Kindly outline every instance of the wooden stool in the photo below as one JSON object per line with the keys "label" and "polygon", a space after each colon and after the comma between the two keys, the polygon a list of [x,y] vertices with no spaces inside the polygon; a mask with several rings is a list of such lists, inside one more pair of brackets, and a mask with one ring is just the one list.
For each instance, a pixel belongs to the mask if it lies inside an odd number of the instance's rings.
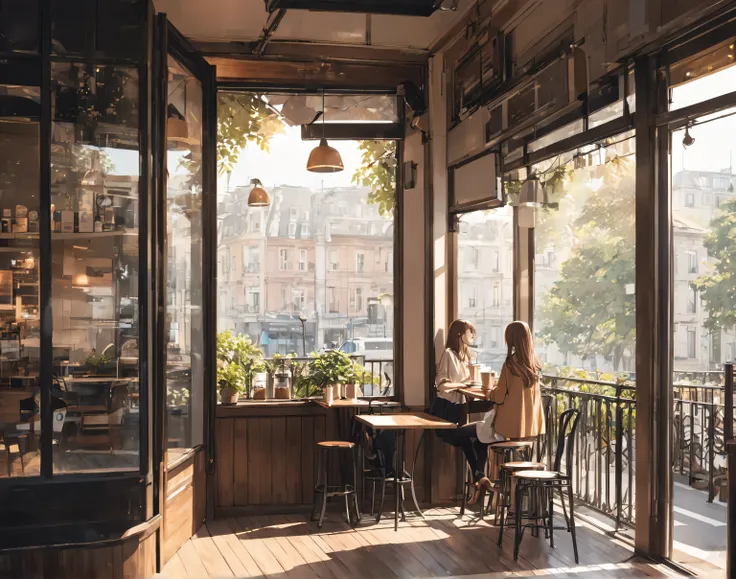
{"label": "wooden stool", "polygon": [[[355,443],[343,441],[324,441],[317,444],[318,463],[317,476],[317,482],[314,488],[314,495],[313,510],[309,520],[314,520],[319,506],[320,510],[318,522],[318,528],[322,527],[326,510],[327,498],[334,496],[344,496],[347,520],[353,527],[360,517],[356,493],[357,478],[355,456]],[[339,484],[330,484],[329,477],[330,454],[334,454],[339,463],[341,457],[349,456],[349,466],[352,470],[353,478],[352,484],[343,483]],[[354,515],[351,514],[350,497],[352,497]],[[321,494],[321,506],[318,502]]]}

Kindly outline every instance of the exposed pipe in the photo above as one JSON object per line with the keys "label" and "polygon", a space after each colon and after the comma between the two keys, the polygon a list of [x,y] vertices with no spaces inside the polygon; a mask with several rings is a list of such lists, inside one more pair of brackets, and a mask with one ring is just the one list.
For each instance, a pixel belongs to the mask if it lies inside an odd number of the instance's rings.
{"label": "exposed pipe", "polygon": [[265,26],[253,51],[256,56],[262,56],[267,46],[276,30],[283,19],[287,11],[284,9],[279,9],[269,15]]}

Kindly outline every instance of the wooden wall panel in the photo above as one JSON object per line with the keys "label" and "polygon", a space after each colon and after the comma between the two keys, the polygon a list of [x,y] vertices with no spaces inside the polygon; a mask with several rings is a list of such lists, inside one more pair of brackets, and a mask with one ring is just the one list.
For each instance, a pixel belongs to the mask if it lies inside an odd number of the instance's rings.
{"label": "wooden wall panel", "polygon": [[216,453],[217,475],[217,504],[220,506],[232,506],[234,501],[233,494],[234,487],[233,483],[234,479],[233,468],[233,419],[227,418],[216,420]]}
{"label": "wooden wall panel", "polygon": [[234,419],[233,436],[233,462],[234,484],[234,505],[244,505],[248,504],[248,449],[249,439],[247,435],[247,419],[243,418]]}
{"label": "wooden wall panel", "polygon": [[[231,408],[227,409],[227,415],[218,417],[217,434],[230,440],[217,440],[217,508],[224,512],[228,509],[248,508],[258,510],[262,507],[265,512],[272,508],[308,505],[312,503],[316,469],[316,446],[319,441],[339,438],[335,411],[309,407],[285,409],[280,416],[274,406],[263,409],[254,408],[242,411],[249,414],[238,414]],[[428,432],[418,455],[415,473],[415,487],[419,501],[426,504],[452,504],[459,495],[458,471],[459,465],[457,451],[438,440],[433,433]],[[407,468],[411,469],[421,432],[409,431],[407,435]],[[334,461],[330,471],[333,477],[338,477],[338,461]]]}
{"label": "wooden wall panel", "polygon": [[156,572],[156,535],[152,528],[150,533],[125,538],[121,538],[119,542],[98,547],[50,547],[43,549],[20,550],[8,555],[0,555],[0,577],[31,579],[141,579],[153,577]]}
{"label": "wooden wall panel", "polygon": [[162,543],[161,554],[163,563],[168,561],[178,550],[198,529],[204,521],[205,516],[206,490],[205,455],[204,451],[200,451],[165,474],[165,502],[163,508]]}

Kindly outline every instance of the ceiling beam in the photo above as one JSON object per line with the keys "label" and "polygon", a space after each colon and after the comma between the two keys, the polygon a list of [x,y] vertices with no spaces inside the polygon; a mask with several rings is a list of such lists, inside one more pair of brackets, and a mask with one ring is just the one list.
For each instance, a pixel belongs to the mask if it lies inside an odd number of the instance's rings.
{"label": "ceiling beam", "polygon": [[[430,51],[418,49],[400,49],[361,45],[350,45],[308,41],[271,39],[268,45],[268,51],[260,57],[265,60],[283,60],[299,62],[332,62],[374,64],[404,64],[425,65]],[[206,57],[231,57],[243,60],[258,58],[255,51],[259,41],[252,42],[195,42],[194,44],[198,51]]]}
{"label": "ceiling beam", "polygon": [[264,26],[260,37],[256,45],[253,50],[254,54],[259,57],[263,56],[266,47],[271,40],[279,25],[283,19],[287,11],[284,9],[280,9],[268,15],[265,28]]}

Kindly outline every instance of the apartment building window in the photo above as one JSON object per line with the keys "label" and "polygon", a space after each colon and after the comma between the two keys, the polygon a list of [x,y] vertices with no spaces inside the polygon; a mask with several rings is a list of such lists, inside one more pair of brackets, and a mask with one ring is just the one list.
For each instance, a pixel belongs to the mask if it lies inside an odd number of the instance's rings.
{"label": "apartment building window", "polygon": [[307,270],[307,250],[300,250],[299,259],[299,271],[303,271],[302,272]]}
{"label": "apartment building window", "polygon": [[385,259],[385,272],[389,273],[393,273],[393,253],[391,252],[387,252]]}
{"label": "apartment building window", "polygon": [[467,303],[469,308],[477,308],[477,290],[476,286],[470,286],[468,289],[468,299]]}
{"label": "apartment building window", "polygon": [[687,357],[690,359],[696,359],[696,330],[689,328],[686,331]]}
{"label": "apartment building window", "polygon": [[496,273],[499,272],[499,255],[498,251],[493,250],[495,251],[491,251],[491,264],[492,272]]}
{"label": "apartment building window", "polygon": [[233,255],[231,259],[231,269],[235,274],[237,271],[237,264],[236,257]]}
{"label": "apartment building window", "polygon": [[501,328],[497,326],[492,326],[490,332],[490,342],[488,346],[495,349],[500,347],[500,340]]}
{"label": "apartment building window", "polygon": [[279,249],[279,269],[283,271],[289,269],[289,257],[287,249]]}
{"label": "apartment building window", "polygon": [[730,182],[729,178],[725,177],[714,177],[713,184],[714,189],[727,190],[729,186]]}
{"label": "apartment building window", "polygon": [[292,289],[292,301],[293,307],[295,311],[300,312],[304,310],[305,304],[305,290],[301,289]]}
{"label": "apartment building window", "polygon": [[734,342],[729,342],[727,345],[726,350],[727,362],[734,362],[736,358],[736,343]]}
{"label": "apartment building window", "polygon": [[300,232],[300,236],[303,238],[307,238],[309,235],[309,228],[307,223],[303,223],[301,226]]}
{"label": "apartment building window", "polygon": [[259,211],[258,213],[254,212],[250,214],[250,233],[259,233],[261,230],[261,212]]}
{"label": "apartment building window", "polygon": [[290,221],[294,222],[297,220],[298,214],[298,209],[295,207],[291,207],[289,211],[289,215]]}
{"label": "apartment building window", "polygon": [[260,310],[260,288],[256,286],[251,286],[246,288],[246,312],[251,313],[258,313]]}
{"label": "apartment building window", "polygon": [[330,250],[330,269],[331,271],[335,271],[339,270],[339,266],[338,251],[333,249],[334,250]]}
{"label": "apartment building window", "polygon": [[697,252],[693,250],[686,251],[688,266],[688,273],[694,274],[698,273],[698,269]]}
{"label": "apartment building window", "polygon": [[499,307],[501,303],[501,291],[500,284],[494,284],[492,292],[492,303],[493,307]]}
{"label": "apartment building window", "polygon": [[332,286],[328,286],[327,291],[328,311],[331,313],[337,313],[339,310],[339,305],[337,297],[337,291],[336,287]]}
{"label": "apartment building window", "polygon": [[365,254],[363,253],[357,253],[356,256],[356,270],[359,274],[360,273],[364,272],[365,260]]}
{"label": "apartment building window", "polygon": [[688,207],[694,207],[695,205],[694,194],[692,193],[686,193],[685,198],[685,206]]}
{"label": "apartment building window", "polygon": [[356,288],[355,292],[356,296],[356,310],[358,313],[362,312],[363,308],[363,292],[362,288]]}
{"label": "apartment building window", "polygon": [[291,238],[295,238],[297,225],[295,222],[292,222],[288,224],[288,236]]}
{"label": "apartment building window", "polygon": [[477,270],[479,266],[480,256],[480,249],[474,247],[469,248],[470,269]]}
{"label": "apartment building window", "polygon": [[697,302],[698,292],[694,285],[690,285],[688,294],[687,309],[687,313],[693,314],[697,313]]}
{"label": "apartment building window", "polygon": [[244,261],[243,268],[245,272],[252,273],[258,273],[260,270],[260,252],[259,248],[255,247],[248,247],[244,253]]}
{"label": "apartment building window", "polygon": [[287,296],[287,292],[286,288],[282,287],[280,292],[281,294],[281,310],[284,311],[286,310],[288,305]]}
{"label": "apartment building window", "polygon": [[351,311],[355,311],[356,307],[356,295],[355,290],[354,288],[350,288],[348,293],[349,305],[349,310]]}

